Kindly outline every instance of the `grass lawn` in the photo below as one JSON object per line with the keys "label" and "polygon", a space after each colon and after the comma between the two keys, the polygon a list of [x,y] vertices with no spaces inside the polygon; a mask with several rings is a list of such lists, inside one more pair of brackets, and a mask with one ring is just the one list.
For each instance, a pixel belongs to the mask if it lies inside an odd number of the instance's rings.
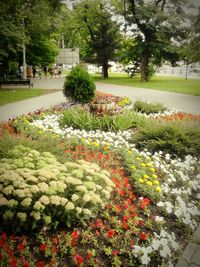
{"label": "grass lawn", "polygon": [[200,80],[195,80],[191,79],[185,80],[184,78],[174,77],[159,76],[155,76],[148,82],[140,82],[140,77],[138,76],[131,78],[128,77],[127,74],[117,73],[116,74],[112,73],[114,74],[109,74],[109,78],[104,80],[99,76],[101,75],[97,74],[93,75],[94,78],[96,82],[101,82],[105,83],[121,85],[137,87],[142,88],[148,88],[157,90],[175,92],[179,93],[195,95],[196,96],[200,96]]}
{"label": "grass lawn", "polygon": [[40,96],[46,94],[52,93],[61,90],[57,90],[39,89],[29,89],[15,88],[12,88],[8,89],[0,89],[0,106],[3,105],[14,102],[30,98]]}

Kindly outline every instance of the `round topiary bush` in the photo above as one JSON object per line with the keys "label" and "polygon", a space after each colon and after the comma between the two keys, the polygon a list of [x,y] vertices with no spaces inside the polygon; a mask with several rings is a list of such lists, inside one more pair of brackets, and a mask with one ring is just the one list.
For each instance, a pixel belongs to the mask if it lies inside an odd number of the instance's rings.
{"label": "round topiary bush", "polygon": [[64,89],[63,91],[65,96],[70,98],[76,102],[81,103],[85,103],[91,101],[94,96],[95,88],[96,88],[94,82],[90,76],[87,71],[85,71],[82,67],[78,66],[77,66],[75,67],[74,67],[66,78],[64,85]]}

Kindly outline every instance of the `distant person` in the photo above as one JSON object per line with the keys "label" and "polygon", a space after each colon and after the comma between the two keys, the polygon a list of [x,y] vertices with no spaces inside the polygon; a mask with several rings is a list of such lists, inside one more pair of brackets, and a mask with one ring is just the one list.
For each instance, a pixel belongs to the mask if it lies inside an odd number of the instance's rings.
{"label": "distant person", "polygon": [[36,67],[37,66],[33,66],[33,78],[35,78],[36,74],[36,70],[37,72]]}
{"label": "distant person", "polygon": [[21,80],[22,79],[23,79],[24,68],[21,64],[20,69]]}
{"label": "distant person", "polygon": [[38,74],[40,79],[41,79],[42,71],[41,67],[38,67]]}
{"label": "distant person", "polygon": [[61,66],[58,66],[58,75],[60,79],[61,76]]}
{"label": "distant person", "polygon": [[43,69],[45,78],[47,78],[47,67],[45,65]]}
{"label": "distant person", "polygon": [[50,74],[51,78],[53,78],[54,72],[53,68],[49,67],[48,71]]}

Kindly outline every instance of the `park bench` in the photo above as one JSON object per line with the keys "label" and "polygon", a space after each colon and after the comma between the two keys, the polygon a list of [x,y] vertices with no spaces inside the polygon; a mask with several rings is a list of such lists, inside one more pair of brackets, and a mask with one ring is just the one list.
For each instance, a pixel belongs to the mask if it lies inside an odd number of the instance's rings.
{"label": "park bench", "polygon": [[30,87],[28,88],[33,87],[33,84],[30,79],[12,79],[14,80],[10,79],[11,80],[4,79],[6,80],[2,79],[4,80],[0,80],[0,87],[3,85],[27,85]]}

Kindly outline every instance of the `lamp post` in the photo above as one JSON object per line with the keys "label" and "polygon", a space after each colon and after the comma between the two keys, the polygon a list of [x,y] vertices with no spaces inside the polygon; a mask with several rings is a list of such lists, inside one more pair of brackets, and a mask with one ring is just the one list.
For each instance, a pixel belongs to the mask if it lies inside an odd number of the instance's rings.
{"label": "lamp post", "polygon": [[25,41],[23,44],[23,79],[27,79],[27,71],[26,56],[26,52]]}
{"label": "lamp post", "polygon": [[188,76],[189,60],[188,61],[187,56],[185,59],[186,67],[185,80],[187,80]]}

